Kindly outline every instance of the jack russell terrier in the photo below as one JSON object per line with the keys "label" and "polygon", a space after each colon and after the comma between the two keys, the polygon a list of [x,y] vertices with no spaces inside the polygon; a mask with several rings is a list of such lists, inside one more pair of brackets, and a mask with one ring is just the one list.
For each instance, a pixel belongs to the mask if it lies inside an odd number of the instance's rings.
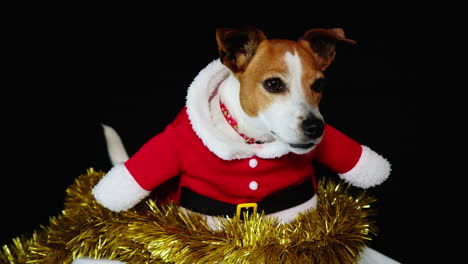
{"label": "jack russell terrier", "polygon": [[[336,43],[356,43],[346,37],[341,28],[308,30],[298,41],[279,39],[267,39],[262,31],[252,26],[239,29],[222,28],[215,31],[220,58],[212,62],[200,72],[188,89],[186,105],[172,123],[149,141],[129,159],[117,135],[109,127],[105,127],[108,145],[114,166],[93,189],[93,195],[104,207],[117,212],[130,209],[171,178],[181,176],[172,198],[187,212],[204,214],[212,229],[221,229],[220,221],[226,217],[241,217],[244,211],[264,212],[266,217],[275,217],[286,224],[293,221],[298,214],[315,207],[317,202],[315,191],[316,183],[312,161],[316,160],[334,171],[344,180],[357,187],[368,188],[382,183],[390,174],[390,163],[371,149],[358,143],[324,122],[319,106],[326,79],[324,72],[334,59]],[[361,257],[361,263],[397,263],[392,260],[366,247]],[[122,263],[115,261],[80,258],[73,263]]]}

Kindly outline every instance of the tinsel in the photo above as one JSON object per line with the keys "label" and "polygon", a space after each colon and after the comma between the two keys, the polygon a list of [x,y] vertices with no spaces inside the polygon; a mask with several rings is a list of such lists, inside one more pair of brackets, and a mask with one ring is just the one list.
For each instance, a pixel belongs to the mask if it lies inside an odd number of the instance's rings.
{"label": "tinsel", "polygon": [[71,263],[73,259],[81,256],[119,260],[129,263],[295,263],[356,263],[359,253],[375,233],[374,223],[371,218],[373,211],[370,206],[376,200],[364,191],[350,190],[350,186],[341,182],[323,181],[319,183],[317,208],[298,216],[294,222],[287,224],[278,223],[275,219],[267,218],[260,214],[249,215],[244,221],[233,219],[226,219],[223,223],[222,231],[214,231],[209,228],[202,215],[183,213],[176,204],[157,204],[153,199],[148,199],[131,210],[119,213],[111,212],[97,203],[90,192],[92,188],[105,173],[90,169],[78,178],[68,189],[64,209],[58,216],[51,218],[48,226],[41,226],[29,237],[23,236],[14,238],[11,244],[4,245],[0,253],[0,263]]}

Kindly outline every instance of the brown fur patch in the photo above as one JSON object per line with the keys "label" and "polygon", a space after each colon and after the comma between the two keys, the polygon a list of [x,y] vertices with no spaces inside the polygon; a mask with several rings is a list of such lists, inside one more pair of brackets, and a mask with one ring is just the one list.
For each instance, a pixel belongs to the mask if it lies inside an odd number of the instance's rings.
{"label": "brown fur patch", "polygon": [[302,84],[307,101],[313,106],[318,108],[321,97],[322,94],[314,91],[311,88],[312,84],[319,78],[323,78],[324,76],[320,69],[315,53],[311,49],[309,45],[306,41],[297,41],[297,51],[301,60],[302,66]]}
{"label": "brown fur patch", "polygon": [[248,65],[244,72],[237,73],[236,75],[240,82],[240,102],[243,109],[249,116],[255,117],[260,112],[265,109],[280,96],[288,93],[288,89],[282,93],[274,94],[263,89],[263,81],[269,78],[288,75],[288,68],[284,58],[285,53],[288,52],[300,55],[302,66],[302,84],[308,102],[316,107],[320,100],[320,94],[313,92],[309,87],[317,78],[322,76],[317,67],[316,57],[309,45],[306,41],[274,40],[272,40],[265,40],[260,43],[254,56]]}

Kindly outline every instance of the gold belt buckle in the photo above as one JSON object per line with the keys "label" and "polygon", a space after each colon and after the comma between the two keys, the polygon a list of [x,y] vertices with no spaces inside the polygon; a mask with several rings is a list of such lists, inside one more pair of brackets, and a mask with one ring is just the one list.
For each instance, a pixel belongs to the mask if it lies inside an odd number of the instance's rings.
{"label": "gold belt buckle", "polygon": [[242,212],[242,208],[243,209],[247,210],[251,208],[253,209],[253,213],[257,213],[257,209],[258,207],[257,203],[241,203],[243,204],[238,204],[236,210],[236,219],[239,220],[241,219]]}

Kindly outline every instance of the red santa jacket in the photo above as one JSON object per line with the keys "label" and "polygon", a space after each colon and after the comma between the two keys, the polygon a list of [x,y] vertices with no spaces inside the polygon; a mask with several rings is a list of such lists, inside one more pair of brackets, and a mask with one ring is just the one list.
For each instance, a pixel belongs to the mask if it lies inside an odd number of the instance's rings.
{"label": "red santa jacket", "polygon": [[143,189],[150,191],[171,178],[180,175],[180,185],[195,191],[200,194],[222,201],[234,204],[253,202],[258,202],[270,194],[288,187],[304,182],[307,178],[314,177],[313,160],[317,160],[338,173],[344,173],[352,169],[358,161],[361,155],[362,149],[361,145],[330,126],[326,126],[324,136],[321,142],[314,150],[309,153],[301,155],[290,153],[283,156],[271,159],[265,159],[255,156],[243,159],[223,160],[218,157],[207,148],[193,130],[188,118],[186,109],[183,109],[173,123],[168,126],[163,132],[157,135],[148,142],[134,155],[124,165]]}
{"label": "red santa jacket", "polygon": [[326,125],[322,141],[310,152],[302,155],[291,153],[285,144],[277,141],[261,144],[250,144],[231,142],[218,133],[210,121],[208,102],[219,85],[227,77],[228,71],[218,60],[208,65],[197,77],[188,89],[187,105],[164,131],[154,137],[123,164],[118,164],[111,169],[93,190],[93,194],[100,203],[111,210],[118,211],[129,209],[150,193],[155,188],[170,179],[180,175],[180,185],[188,188],[200,194],[217,200],[234,204],[258,201],[276,191],[302,183],[309,177],[314,177],[313,161],[316,160],[339,174],[341,178],[359,187],[366,188],[379,184],[388,177],[391,167],[385,159],[367,147],[361,145],[329,125]]}

